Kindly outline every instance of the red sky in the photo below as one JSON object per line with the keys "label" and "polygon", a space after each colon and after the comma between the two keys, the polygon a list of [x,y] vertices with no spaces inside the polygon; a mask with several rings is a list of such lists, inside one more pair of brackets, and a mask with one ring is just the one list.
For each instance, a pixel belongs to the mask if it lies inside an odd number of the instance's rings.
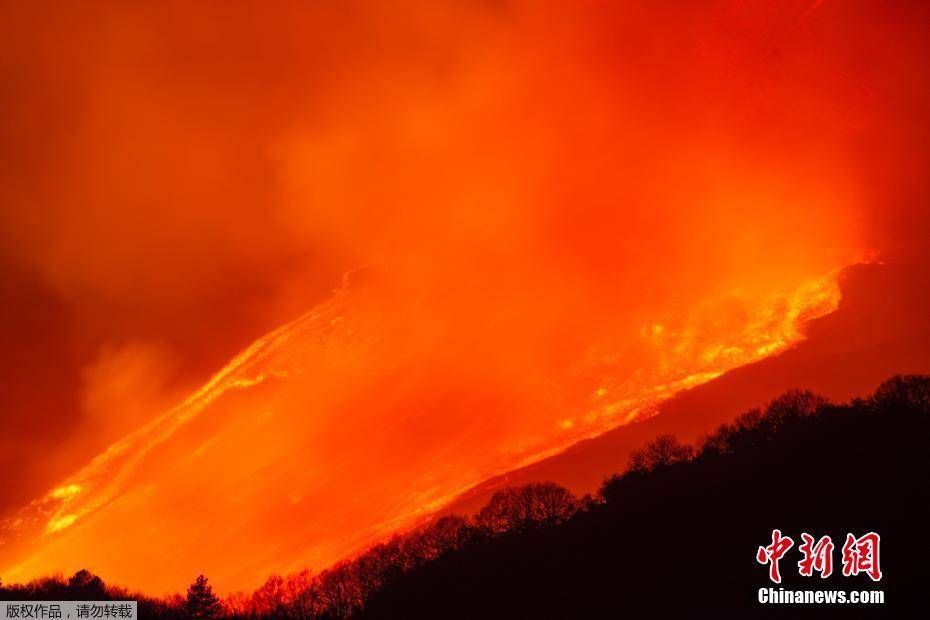
{"label": "red sky", "polygon": [[[100,3],[92,7],[9,3],[0,8],[0,149],[0,288],[3,292],[0,432],[0,470],[6,471],[0,517],[48,491],[114,441],[183,399],[254,339],[327,299],[348,270],[367,264],[392,297],[381,305],[381,326],[407,347],[392,364],[442,344],[446,352],[430,380],[442,386],[454,373],[458,390],[488,390],[476,397],[513,416],[513,435],[530,444],[542,433],[526,412],[547,398],[526,387],[539,377],[564,377],[596,357],[599,372],[625,378],[643,367],[665,378],[687,375],[708,350],[752,341],[772,298],[865,256],[918,253],[927,223],[928,76],[921,70],[928,51],[928,9],[917,4],[855,1],[709,1],[670,4],[602,1],[581,2],[375,2],[266,4]],[[657,326],[698,335],[668,361],[635,347],[635,337]],[[425,318],[413,326],[391,313],[427,294]],[[605,359],[596,348],[606,341],[614,348]]]}

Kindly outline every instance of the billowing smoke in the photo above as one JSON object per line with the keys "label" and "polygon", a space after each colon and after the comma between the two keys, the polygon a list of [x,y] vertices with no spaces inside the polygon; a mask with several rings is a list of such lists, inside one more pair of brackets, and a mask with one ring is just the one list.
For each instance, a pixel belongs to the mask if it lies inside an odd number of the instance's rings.
{"label": "billowing smoke", "polygon": [[[363,309],[335,312],[332,321],[356,317],[362,345],[349,332],[302,347],[282,366],[300,379],[271,399],[232,404],[232,418],[270,410],[299,449],[317,455],[305,467],[321,467],[333,502],[349,503],[358,490],[333,492],[340,480],[363,481],[370,458],[353,460],[345,448],[382,457],[423,450],[423,464],[400,458],[387,485],[429,466],[435,484],[392,504],[379,494],[379,524],[495,471],[616,423],[669,391],[786,347],[799,336],[795,322],[836,302],[829,274],[863,257],[907,252],[924,217],[927,77],[913,73],[928,44],[926,9],[873,2],[707,2],[670,5],[650,2],[379,2],[197,5],[183,2],[44,9],[27,3],[3,8],[4,161],[2,189],[3,259],[56,310],[34,326],[31,298],[10,301],[8,330],[68,322],[60,341],[76,378],[68,406],[12,408],[19,430],[0,439],[0,448],[44,427],[59,450],[56,468],[39,467],[39,456],[18,451],[12,464],[24,472],[10,497],[36,496],[98,451],[262,334],[325,300],[349,270],[353,300],[364,289]],[[160,459],[150,480],[170,480]],[[38,388],[44,379],[31,371],[21,381]]]}

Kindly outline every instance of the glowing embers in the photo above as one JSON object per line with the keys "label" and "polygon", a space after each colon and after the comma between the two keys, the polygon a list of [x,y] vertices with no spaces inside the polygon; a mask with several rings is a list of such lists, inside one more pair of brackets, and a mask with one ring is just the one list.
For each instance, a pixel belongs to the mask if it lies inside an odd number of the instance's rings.
{"label": "glowing embers", "polygon": [[46,533],[53,533],[64,529],[72,525],[77,520],[77,516],[73,514],[68,514],[58,517],[56,517],[49,521],[46,529]]}
{"label": "glowing embers", "polygon": [[74,483],[54,489],[51,493],[51,496],[56,499],[65,499],[70,498],[80,493],[82,487],[78,484],[72,484]]}

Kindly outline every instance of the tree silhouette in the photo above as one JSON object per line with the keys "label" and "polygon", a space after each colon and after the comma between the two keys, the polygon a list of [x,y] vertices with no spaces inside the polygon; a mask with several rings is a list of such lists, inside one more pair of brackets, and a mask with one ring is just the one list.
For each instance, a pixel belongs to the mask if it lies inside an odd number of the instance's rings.
{"label": "tree silhouette", "polygon": [[411,549],[403,537],[396,535],[386,542],[377,544],[357,559],[359,587],[366,597],[382,589],[389,583],[398,577],[413,564],[410,553]]}
{"label": "tree silhouette", "polygon": [[553,526],[567,521],[578,509],[579,501],[572,493],[563,487],[553,482],[543,482],[527,485],[523,491],[523,496],[528,500],[527,507],[531,523],[543,526]]}
{"label": "tree silhouette", "polygon": [[67,585],[68,589],[77,597],[82,600],[105,600],[107,597],[107,589],[102,579],[85,569],[81,569],[68,579]]}
{"label": "tree silhouette", "polygon": [[258,615],[257,606],[254,601],[254,595],[251,596],[241,591],[237,591],[226,596],[223,601],[224,615],[230,617],[248,617]]}
{"label": "tree silhouette", "polygon": [[827,399],[807,390],[791,390],[772,400],[766,408],[765,414],[760,421],[769,435],[774,435],[787,426],[795,423],[799,420],[816,414],[830,403]]}
{"label": "tree silhouette", "polygon": [[362,604],[357,568],[359,564],[352,562],[344,561],[323,572],[319,576],[318,585],[320,597],[332,616],[338,618],[345,618],[351,616]]}
{"label": "tree silhouette", "polygon": [[465,545],[468,537],[468,528],[466,520],[458,515],[447,515],[442,517],[416,534],[411,536],[408,548],[411,555],[419,562],[431,561]]}
{"label": "tree silhouette", "polygon": [[896,375],[885,381],[877,388],[870,400],[872,407],[881,412],[911,413],[930,410],[930,377],[918,375]]}
{"label": "tree silhouette", "polygon": [[253,610],[260,615],[273,616],[277,617],[283,615],[287,601],[287,596],[285,582],[284,578],[279,575],[271,575],[266,579],[265,583],[254,592],[252,596],[252,602]]}
{"label": "tree silhouette", "polygon": [[577,511],[579,504],[577,498],[566,489],[552,482],[530,483],[524,486],[501,489],[494,493],[486,506],[479,511],[475,518],[476,525],[486,535],[495,536],[511,532],[518,532],[545,526],[549,526],[564,522]]}
{"label": "tree silhouette", "polygon": [[186,616],[190,618],[216,618],[220,616],[222,612],[222,605],[205,576],[201,574],[196,579],[194,583],[189,586],[185,603],[185,608]]}
{"label": "tree silhouette", "polygon": [[317,592],[313,586],[313,579],[309,570],[305,570],[289,575],[285,579],[285,601],[288,617],[307,618],[316,615],[318,608]]}
{"label": "tree silhouette", "polygon": [[685,462],[693,458],[693,449],[690,445],[682,444],[673,436],[668,433],[660,436],[640,449],[633,452],[630,459],[630,470],[637,473],[645,473],[680,462]]}

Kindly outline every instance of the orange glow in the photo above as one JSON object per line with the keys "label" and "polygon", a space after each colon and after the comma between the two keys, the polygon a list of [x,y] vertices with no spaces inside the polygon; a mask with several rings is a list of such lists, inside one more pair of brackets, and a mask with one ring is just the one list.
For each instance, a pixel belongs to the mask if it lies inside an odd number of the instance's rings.
{"label": "orange glow", "polygon": [[[323,566],[398,529],[411,526],[474,484],[558,451],[573,442],[649,414],[651,406],[682,389],[707,381],[727,370],[784,349],[799,339],[799,321],[832,311],[840,299],[832,276],[814,280],[765,300],[715,299],[696,311],[667,317],[669,326],[646,325],[627,342],[596,342],[575,362],[556,374],[523,358],[517,363],[492,356],[493,343],[463,342],[460,315],[450,316],[443,296],[386,293],[381,282],[357,273],[327,302],[253,344],[186,401],[113,446],[67,482],[21,512],[7,533],[7,544],[33,550],[5,572],[9,579],[25,580],[54,567],[70,571],[86,564],[121,581],[159,591],[181,588],[188,573],[204,566],[225,589],[253,587],[270,571],[286,571],[307,565]],[[623,352],[637,352],[630,362],[616,357]],[[440,319],[454,320],[454,324],[436,325]]]}
{"label": "orange glow", "polygon": [[[53,100],[62,128],[25,111],[13,138],[27,146],[40,129],[47,137],[36,166],[9,185],[1,239],[11,260],[66,307],[80,369],[74,428],[62,433],[49,465],[23,455],[37,473],[19,489],[35,499],[0,522],[0,575],[9,582],[87,567],[110,581],[155,594],[178,590],[202,572],[224,592],[257,586],[271,573],[318,568],[427,517],[473,485],[647,415],[668,396],[791,347],[804,338],[803,323],[838,307],[837,271],[844,266],[898,247],[897,205],[884,206],[888,227],[874,226],[876,187],[895,184],[895,171],[874,168],[868,154],[894,152],[896,162],[914,153],[895,104],[908,98],[912,76],[886,70],[925,45],[888,9],[870,8],[865,19],[843,2],[538,2],[491,2],[316,3],[268,11],[169,3],[103,6],[43,22],[41,36],[11,33],[12,43],[35,53],[5,56],[24,86],[51,74]],[[244,350],[204,383],[204,368],[216,369],[238,349]],[[37,19],[26,5],[9,18]]]}

